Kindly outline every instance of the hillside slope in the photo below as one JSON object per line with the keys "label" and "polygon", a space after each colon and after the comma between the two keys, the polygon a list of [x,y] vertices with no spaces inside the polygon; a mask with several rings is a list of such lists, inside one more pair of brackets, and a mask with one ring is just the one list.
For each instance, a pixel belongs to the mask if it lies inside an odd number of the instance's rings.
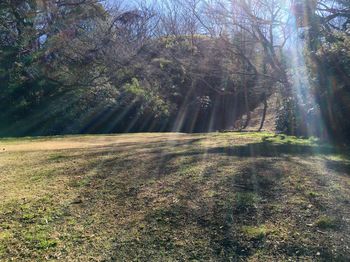
{"label": "hillside slope", "polygon": [[[275,126],[276,114],[278,107],[278,99],[279,99],[277,94],[273,94],[268,100],[267,103],[268,107],[267,108],[264,124],[262,130],[262,131],[275,132],[276,130]],[[250,132],[254,131],[258,131],[261,123],[264,107],[263,103],[260,103],[257,107],[250,112],[251,115],[251,119],[245,131],[249,131]],[[241,119],[236,123],[241,123],[237,125],[242,127],[246,120],[246,115],[243,115]]]}
{"label": "hillside slope", "polygon": [[276,137],[269,133],[217,133],[192,135],[172,133],[100,136],[75,136],[44,138],[32,138],[0,140],[0,261],[32,261],[51,260],[74,261],[185,261],[189,260],[206,261],[346,261],[350,256],[350,158],[327,145],[319,145],[314,141],[282,136]]}

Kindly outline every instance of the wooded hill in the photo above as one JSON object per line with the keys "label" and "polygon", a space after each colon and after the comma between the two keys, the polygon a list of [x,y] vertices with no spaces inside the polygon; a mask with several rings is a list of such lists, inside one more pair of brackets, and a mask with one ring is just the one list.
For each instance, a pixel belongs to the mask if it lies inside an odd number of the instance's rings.
{"label": "wooded hill", "polygon": [[[126,7],[120,3],[112,6],[93,0],[71,0],[49,1],[27,0],[23,1],[5,0],[0,3],[0,80],[1,91],[0,135],[4,136],[151,131],[170,131],[203,132],[219,130],[245,129],[249,124],[251,111],[261,104],[267,105],[267,99],[273,94],[280,97],[276,121],[276,130],[290,134],[344,139],[349,136],[350,124],[350,35],[349,1],[279,1],[271,0],[216,2],[211,4],[198,0],[163,1]],[[261,129],[264,124],[266,105],[261,116]]]}

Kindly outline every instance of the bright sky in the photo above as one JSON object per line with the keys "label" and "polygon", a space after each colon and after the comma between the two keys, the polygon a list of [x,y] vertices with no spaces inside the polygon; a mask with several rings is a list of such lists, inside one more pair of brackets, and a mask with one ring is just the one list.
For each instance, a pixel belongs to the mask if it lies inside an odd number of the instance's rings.
{"label": "bright sky", "polygon": [[145,3],[149,4],[155,1],[153,0],[105,0],[106,3],[113,5],[113,4],[122,3],[123,6],[130,6],[144,2]]}

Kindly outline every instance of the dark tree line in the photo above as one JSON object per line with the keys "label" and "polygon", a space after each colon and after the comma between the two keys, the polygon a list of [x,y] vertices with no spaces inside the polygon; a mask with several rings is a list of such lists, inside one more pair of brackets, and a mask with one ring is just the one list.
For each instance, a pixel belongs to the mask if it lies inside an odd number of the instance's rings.
{"label": "dark tree line", "polygon": [[[231,129],[241,130],[247,127],[251,118],[250,112],[262,103],[264,108],[259,129],[263,128],[268,99],[273,94],[278,94],[281,102],[276,123],[277,129],[290,134],[303,135],[316,135],[324,137],[348,136],[350,126],[349,119],[349,56],[349,4],[345,1],[279,1],[275,0],[237,1],[218,0],[214,1],[188,0],[163,1],[126,7],[121,4],[110,6],[95,0],[61,0],[57,1],[33,0],[5,0],[0,3],[0,135],[22,135],[151,131],[177,131],[198,132]],[[297,54],[303,58],[292,63],[290,57],[295,55],[295,40],[303,52]]]}

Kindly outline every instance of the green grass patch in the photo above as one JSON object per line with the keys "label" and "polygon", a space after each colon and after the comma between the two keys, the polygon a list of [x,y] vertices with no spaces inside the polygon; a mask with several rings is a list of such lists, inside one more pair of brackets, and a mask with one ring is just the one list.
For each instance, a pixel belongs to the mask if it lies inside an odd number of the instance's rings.
{"label": "green grass patch", "polygon": [[237,192],[235,196],[235,203],[237,208],[240,209],[248,209],[255,208],[259,201],[259,197],[257,193],[253,192]]}
{"label": "green grass patch", "polygon": [[59,243],[55,240],[50,238],[50,234],[51,228],[48,226],[35,226],[26,231],[23,236],[25,241],[26,241],[26,244],[29,248],[42,249],[54,248]]}
{"label": "green grass patch", "polygon": [[42,239],[38,242],[37,247],[37,248],[42,249],[47,249],[56,247],[58,243],[56,240],[48,239]]}
{"label": "green grass patch", "polygon": [[265,225],[261,225],[259,226],[243,226],[241,229],[243,233],[245,236],[246,237],[252,240],[261,240],[265,238],[270,234],[274,233],[275,231]]}
{"label": "green grass patch", "polygon": [[58,154],[53,154],[49,156],[48,160],[51,161],[56,161],[66,159],[69,157],[67,155],[56,153]]}
{"label": "green grass patch", "polygon": [[339,221],[335,218],[327,216],[322,216],[316,220],[315,224],[318,228],[323,229],[337,229],[340,225],[339,226]]}
{"label": "green grass patch", "polygon": [[318,139],[314,137],[306,138],[302,138],[293,136],[281,135],[273,135],[275,136],[268,135],[270,136],[265,136],[263,139],[263,141],[272,143],[277,144],[297,145],[302,146],[317,146],[319,145],[319,141]]}
{"label": "green grass patch", "polygon": [[54,175],[56,171],[57,170],[49,169],[47,170],[42,170],[38,172],[33,173],[30,177],[30,180],[34,182],[37,182],[42,180],[51,179]]}
{"label": "green grass patch", "polygon": [[309,191],[308,193],[307,191],[307,195],[311,198],[316,198],[320,196],[321,195],[317,192],[313,191]]}
{"label": "green grass patch", "polygon": [[4,232],[0,232],[0,241],[5,240],[6,240],[12,237],[12,234],[8,231],[2,231]]}
{"label": "green grass patch", "polygon": [[90,183],[91,179],[90,177],[86,177],[82,178],[72,178],[68,185],[71,187],[75,187],[77,188],[86,186]]}

